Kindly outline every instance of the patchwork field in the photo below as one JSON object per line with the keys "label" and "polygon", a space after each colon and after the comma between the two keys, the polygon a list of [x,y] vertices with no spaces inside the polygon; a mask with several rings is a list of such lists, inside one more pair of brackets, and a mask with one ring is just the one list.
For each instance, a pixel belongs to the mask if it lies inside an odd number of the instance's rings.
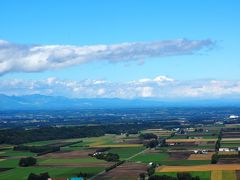
{"label": "patchwork field", "polygon": [[187,166],[162,166],[156,169],[156,172],[180,172],[197,171],[214,171],[219,170],[217,171],[232,170],[240,170],[240,164],[226,164],[222,165],[214,164],[208,164],[210,165],[205,165]]}
{"label": "patchwork field", "polygon": [[161,163],[163,159],[164,160],[167,160],[165,159],[169,158],[169,154],[167,153],[157,153],[145,152],[147,153],[143,153],[138,155],[131,159],[131,161],[139,162],[144,163],[148,163],[152,162],[157,163]]}
{"label": "patchwork field", "polygon": [[[211,171],[200,171],[196,172],[187,172],[189,173],[193,176],[195,176],[193,177],[197,176],[201,179],[199,180],[210,180],[211,178]],[[154,174],[159,175],[165,175],[175,177],[177,177],[177,172],[158,172]]]}
{"label": "patchwork field", "polygon": [[[188,129],[186,134],[173,134],[175,131],[160,129],[148,129],[140,132],[143,133],[152,133],[161,138],[165,137],[167,144],[163,145],[158,140],[158,146],[154,148],[148,148],[144,147],[145,143],[151,142],[155,138],[143,139],[139,138],[139,134],[130,135],[122,134],[120,135],[108,134],[98,137],[58,140],[42,141],[24,144],[28,146],[56,146],[60,147],[60,151],[52,152],[48,152],[43,155],[38,155],[29,151],[13,151],[12,146],[4,145],[0,151],[0,179],[7,180],[18,178],[18,180],[26,180],[30,173],[38,173],[49,172],[50,176],[56,178],[76,176],[79,172],[87,173],[89,177],[95,177],[96,180],[110,179],[123,180],[131,180],[139,178],[139,173],[146,172],[147,168],[151,162],[161,165],[156,168],[156,175],[167,175],[176,177],[178,172],[188,172],[193,176],[199,176],[201,180],[213,180],[217,179],[222,180],[235,180],[240,179],[240,161],[236,158],[231,159],[227,158],[220,158],[216,164],[211,164],[211,160],[215,150],[215,145],[218,138],[219,127],[214,129],[199,133],[194,131],[194,129]],[[98,159],[90,156],[97,152],[118,154],[120,160],[126,160],[123,164],[104,173],[100,173],[116,163]],[[31,156],[37,158],[37,164],[31,167],[23,168],[18,165],[20,158]],[[240,142],[240,138],[231,137],[221,139],[221,147],[238,147]],[[237,155],[239,152],[219,152],[219,155]],[[208,154],[194,154],[193,150],[207,150]]]}
{"label": "patchwork field", "polygon": [[136,180],[139,176],[139,174],[145,172],[147,170],[147,166],[143,164],[137,163],[123,163],[125,164],[121,165],[114,169],[108,172],[96,177],[95,179],[98,180],[113,180],[111,179],[118,180]]}
{"label": "patchwork field", "polygon": [[[0,179],[9,180],[11,179],[26,180],[30,173],[34,173],[38,174],[40,173],[47,172],[51,175],[49,176],[57,178],[76,176],[79,172],[87,173],[90,177],[102,171],[106,168],[114,164],[114,162],[108,162],[104,160],[100,160],[89,156],[89,154],[92,154],[101,148],[107,147],[111,147],[107,152],[119,154],[121,160],[127,159],[144,150],[143,144],[136,144],[140,142],[139,141],[138,135],[132,135],[128,136],[122,135],[113,135],[109,134],[104,136],[89,138],[80,138],[74,139],[58,140],[42,141],[24,144],[28,146],[62,146],[60,151],[49,153],[39,156],[35,153],[27,151],[13,151],[11,146],[4,145],[0,155],[0,167],[1,171],[0,175]],[[20,158],[31,156],[37,158],[37,165],[30,167],[25,168],[19,167],[18,163]],[[131,163],[131,170],[134,171],[130,173],[130,177],[137,177],[139,172],[145,171],[146,165],[140,164]],[[130,168],[128,167],[124,166],[123,169]],[[70,145],[66,145],[70,143],[74,143]],[[6,149],[7,146],[10,149]]]}
{"label": "patchwork field", "polygon": [[119,155],[121,160],[127,159],[128,158],[144,150],[146,148],[142,147],[122,147],[118,148],[111,148],[109,151],[109,152],[118,154]]}
{"label": "patchwork field", "polygon": [[168,137],[173,133],[177,131],[172,131],[161,129],[148,129],[140,132],[143,133],[151,133],[155,134],[160,137]]}
{"label": "patchwork field", "polygon": [[166,142],[169,143],[174,143],[189,142],[194,142],[192,143],[199,142],[214,142],[218,139],[216,138],[211,138],[207,139],[167,139]]}
{"label": "patchwork field", "polygon": [[104,169],[104,167],[79,167],[75,168],[69,167],[60,168],[50,167],[35,167],[21,168],[20,167],[6,171],[0,173],[0,179],[3,180],[25,180],[27,179],[29,174],[32,173],[40,174],[41,173],[48,172],[50,176],[55,178],[70,177],[75,176],[79,173],[81,172],[85,172],[89,174],[89,176],[92,176],[96,174]]}

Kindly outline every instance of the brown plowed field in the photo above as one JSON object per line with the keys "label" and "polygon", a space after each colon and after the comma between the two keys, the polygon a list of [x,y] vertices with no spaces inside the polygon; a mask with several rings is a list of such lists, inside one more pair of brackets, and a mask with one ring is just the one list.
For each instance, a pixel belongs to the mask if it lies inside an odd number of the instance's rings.
{"label": "brown plowed field", "polygon": [[170,157],[169,156],[168,160],[184,160],[188,159],[188,158],[190,154],[190,152],[171,152],[169,153]]}
{"label": "brown plowed field", "polygon": [[138,178],[140,173],[146,172],[147,168],[147,166],[143,164],[133,163],[124,163],[116,168],[107,172],[96,177],[95,180],[115,180],[122,179],[120,180],[127,179],[136,179]]}
{"label": "brown plowed field", "polygon": [[59,159],[68,158],[66,159],[73,158],[85,158],[90,157],[87,155],[93,153],[97,150],[95,149],[89,149],[87,150],[74,151],[64,152],[59,151],[61,152],[59,152],[49,153],[42,156],[40,157],[49,158],[61,158]]}
{"label": "brown plowed field", "polygon": [[237,180],[240,180],[240,170],[237,170],[236,172]]}
{"label": "brown plowed field", "polygon": [[218,164],[240,164],[240,158],[221,158],[218,160]]}

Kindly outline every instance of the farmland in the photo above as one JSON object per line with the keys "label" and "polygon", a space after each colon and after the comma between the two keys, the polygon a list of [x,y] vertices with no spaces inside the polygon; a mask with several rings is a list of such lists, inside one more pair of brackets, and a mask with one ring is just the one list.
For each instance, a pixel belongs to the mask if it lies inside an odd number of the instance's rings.
{"label": "farmland", "polygon": [[[229,126],[222,121],[220,125],[213,121],[204,125],[198,121],[176,120],[170,123],[165,121],[159,124],[155,122],[124,124],[113,124],[108,130],[106,125],[98,125],[76,126],[53,127],[34,129],[36,128],[25,130],[17,129],[17,134],[23,134],[16,142],[15,132],[11,130],[8,131],[4,129],[5,136],[1,136],[3,142],[0,146],[0,180],[8,180],[12,179],[27,180],[30,173],[38,174],[42,173],[46,173],[53,178],[63,178],[76,177],[80,174],[86,175],[87,179],[94,180],[134,180],[144,173],[146,177],[153,176],[165,176],[177,177],[178,173],[185,172],[189,174],[193,177],[197,176],[203,180],[227,179],[232,180],[240,179],[240,161],[238,149],[240,145],[239,129],[235,128],[233,125]],[[22,167],[18,164],[22,158],[27,158],[32,157],[36,159],[36,164],[29,167]],[[28,133],[31,131],[38,135],[44,132],[49,138],[44,141],[44,137],[39,137],[39,141],[32,140]],[[61,139],[54,138],[52,131]],[[95,128],[97,133],[91,132],[88,135],[88,130],[94,131]],[[66,131],[67,135],[62,135],[62,131]],[[83,128],[87,132],[82,132]]]}

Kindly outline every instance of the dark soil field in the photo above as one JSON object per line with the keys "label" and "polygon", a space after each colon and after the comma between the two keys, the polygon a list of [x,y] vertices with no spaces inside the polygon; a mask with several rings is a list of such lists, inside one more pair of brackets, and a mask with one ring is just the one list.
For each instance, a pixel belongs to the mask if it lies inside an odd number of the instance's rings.
{"label": "dark soil field", "polygon": [[238,170],[237,169],[236,174],[237,180],[240,180],[240,171]]}
{"label": "dark soil field", "polygon": [[220,160],[219,158],[218,164],[240,164],[240,158],[221,158]]}
{"label": "dark soil field", "polygon": [[168,160],[185,160],[189,157],[191,153],[189,152],[171,152],[169,153],[170,157],[169,156]]}
{"label": "dark soil field", "polygon": [[97,150],[95,149],[86,149],[88,150],[72,151],[68,151],[64,152],[60,151],[59,152],[49,153],[45,155],[44,155],[40,157],[47,158],[68,158],[66,159],[75,158],[85,158],[90,157],[87,155],[93,153]]}
{"label": "dark soil field", "polygon": [[137,163],[123,163],[125,164],[121,165],[114,169],[110,171],[100,175],[95,178],[95,180],[115,180],[132,179],[136,179],[138,178],[140,173],[146,172],[147,166],[143,164]]}

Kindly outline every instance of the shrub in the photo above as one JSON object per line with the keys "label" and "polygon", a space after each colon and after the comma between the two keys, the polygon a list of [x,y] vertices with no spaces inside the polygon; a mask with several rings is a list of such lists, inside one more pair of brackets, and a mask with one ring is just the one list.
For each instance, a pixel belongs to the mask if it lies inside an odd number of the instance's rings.
{"label": "shrub", "polygon": [[31,157],[26,157],[28,158],[21,158],[19,162],[19,166],[23,167],[32,166],[36,164],[37,160],[35,158]]}
{"label": "shrub", "polygon": [[28,176],[28,180],[47,180],[47,179],[51,177],[47,174],[49,173],[43,173],[39,175],[37,175],[32,173]]}

